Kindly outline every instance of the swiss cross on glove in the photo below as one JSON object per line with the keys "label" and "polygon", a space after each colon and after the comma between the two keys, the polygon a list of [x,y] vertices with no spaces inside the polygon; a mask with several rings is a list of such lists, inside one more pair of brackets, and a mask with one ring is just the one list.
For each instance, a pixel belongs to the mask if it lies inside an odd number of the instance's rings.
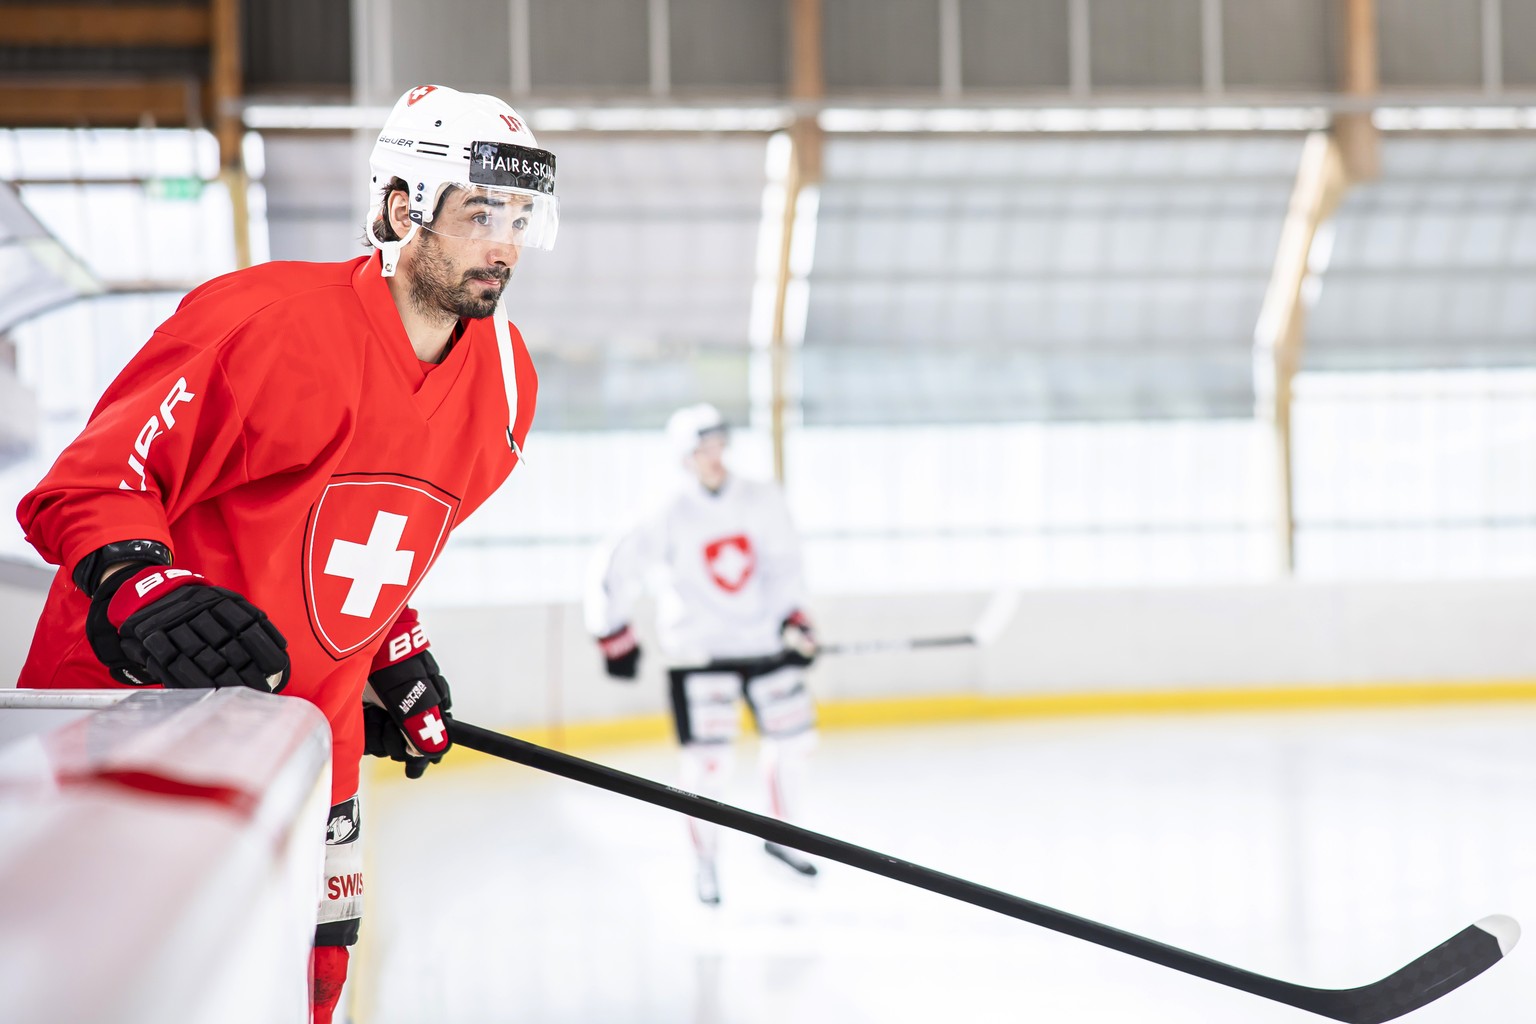
{"label": "swiss cross on glove", "polygon": [[94,653],[117,681],[133,685],[162,685],[173,688],[249,687],[264,692],[280,693],[289,678],[290,666],[285,639],[263,612],[238,593],[212,585],[199,573],[177,567],[139,564],[120,569],[99,584],[93,593],[86,623],[86,634]]}
{"label": "swiss cross on glove", "polygon": [[438,762],[451,745],[447,728],[447,713],[451,707],[450,691],[429,651],[430,645],[414,609],[406,608],[385,636],[385,642],[374,659],[364,694],[365,751],[370,754],[404,762],[407,778],[420,778],[429,764]]}

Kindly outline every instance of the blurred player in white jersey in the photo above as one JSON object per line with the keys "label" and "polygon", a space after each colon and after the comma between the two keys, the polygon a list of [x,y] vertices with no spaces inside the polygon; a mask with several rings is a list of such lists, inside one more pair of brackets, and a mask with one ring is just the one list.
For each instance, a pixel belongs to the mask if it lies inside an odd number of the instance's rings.
{"label": "blurred player in white jersey", "polygon": [[[666,504],[598,554],[586,603],[586,627],[597,638],[611,678],[634,681],[641,651],[630,623],[636,601],[650,587],[656,596],[659,642],[668,668],[670,696],[682,755],[682,788],[722,800],[740,728],[739,700],[745,699],[761,738],[760,766],[773,816],[788,820],[790,800],[816,738],[815,710],[803,677],[817,652],[813,631],[805,613],[799,544],[782,494],[774,483],[744,479],[728,472],[723,460],[729,431],[717,408],[704,404],[679,409],[667,423],[668,446],[687,472]],[[688,827],[697,859],[698,898],[711,906],[720,900],[716,859],[720,828],[691,818]],[[799,853],[767,842],[765,850],[803,876],[815,876],[817,867]]]}

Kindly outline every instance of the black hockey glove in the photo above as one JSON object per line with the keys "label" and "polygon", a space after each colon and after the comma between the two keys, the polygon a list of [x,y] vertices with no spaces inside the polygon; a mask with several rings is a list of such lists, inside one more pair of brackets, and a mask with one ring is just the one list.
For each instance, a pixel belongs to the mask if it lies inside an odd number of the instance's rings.
{"label": "black hockey glove", "polygon": [[93,651],[115,680],[132,685],[163,685],[170,688],[202,688],[245,686],[264,692],[280,693],[289,678],[290,664],[285,639],[262,611],[236,592],[209,584],[203,576],[188,569],[133,562],[100,583],[92,593],[85,631]]}
{"label": "black hockey glove", "polygon": [[781,640],[784,649],[782,657],[785,664],[799,666],[810,666],[815,660],[818,650],[813,627],[807,616],[801,610],[795,610],[781,623]]}
{"label": "black hockey glove", "polygon": [[631,628],[626,624],[614,632],[596,640],[604,657],[606,672],[611,678],[628,681],[636,680],[640,651],[637,638]]}
{"label": "black hockey glove", "polygon": [[451,746],[447,730],[451,700],[450,690],[429,650],[430,645],[414,609],[406,608],[386,635],[385,642],[374,659],[363,698],[365,753],[404,762],[407,778],[420,779],[430,764],[437,763]]}

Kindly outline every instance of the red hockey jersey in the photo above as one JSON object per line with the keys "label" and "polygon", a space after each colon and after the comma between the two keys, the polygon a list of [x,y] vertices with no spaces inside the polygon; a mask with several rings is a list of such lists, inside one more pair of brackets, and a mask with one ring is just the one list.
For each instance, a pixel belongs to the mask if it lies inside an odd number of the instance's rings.
{"label": "red hockey jersey", "polygon": [[[384,635],[439,554],[451,530],[489,497],[518,461],[506,440],[507,396],[492,320],[469,321],[440,365],[423,367],[409,342],[375,255],[337,264],[272,263],[217,278],[190,293],[105,392],[84,430],[19,506],[18,516],[30,543],[58,570],[18,684],[24,687],[114,687],[83,633],[89,602],[69,578],[78,560],[108,542],[148,538],[168,545],[176,563],[243,594],[267,613],[287,639],[293,674],[285,692],[314,702],[331,722],[334,740],[333,803],[355,794],[362,747],[360,702],[370,663]],[[526,346],[512,330],[517,401],[514,432],[520,450],[534,412],[536,377]]]}

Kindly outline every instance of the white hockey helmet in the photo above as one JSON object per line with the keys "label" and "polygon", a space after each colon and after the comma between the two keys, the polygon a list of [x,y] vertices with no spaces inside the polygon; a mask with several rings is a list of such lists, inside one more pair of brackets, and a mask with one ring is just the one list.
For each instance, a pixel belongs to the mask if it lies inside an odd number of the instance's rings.
{"label": "white hockey helmet", "polygon": [[[371,152],[367,236],[383,252],[385,276],[393,275],[399,252],[419,228],[456,237],[488,239],[529,248],[552,249],[558,228],[558,201],[555,196],[555,156],[542,149],[516,110],[494,96],[461,92],[445,86],[423,84],[408,91],[396,102]],[[400,241],[380,241],[373,225],[390,182],[397,177],[407,182],[412,227]],[[437,216],[439,203],[449,185],[473,192],[479,201],[460,205],[454,216]]]}
{"label": "white hockey helmet", "polygon": [[728,427],[722,415],[716,407],[706,402],[677,409],[669,418],[666,429],[670,448],[677,458],[685,460],[697,450],[704,439],[710,435],[726,436]]}

